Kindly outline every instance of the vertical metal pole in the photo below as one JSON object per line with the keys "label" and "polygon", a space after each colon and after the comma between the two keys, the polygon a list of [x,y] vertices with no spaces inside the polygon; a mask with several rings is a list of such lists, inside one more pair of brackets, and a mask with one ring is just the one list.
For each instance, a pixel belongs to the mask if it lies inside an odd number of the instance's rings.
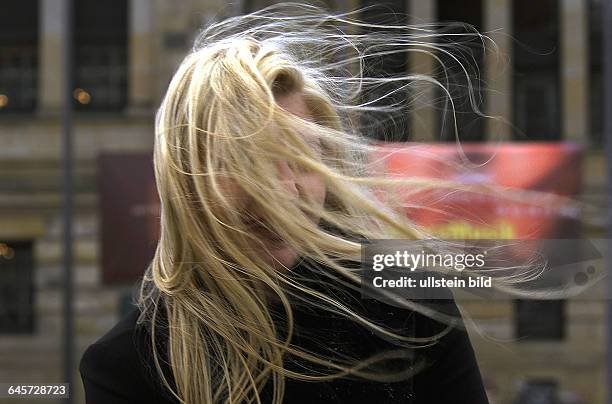
{"label": "vertical metal pole", "polygon": [[74,372],[73,315],[73,291],[72,287],[73,275],[72,236],[73,194],[72,117],[73,39],[73,0],[65,0],[64,42],[64,92],[63,115],[62,157],[63,175],[63,292],[64,325],[63,336],[63,351],[64,355],[63,372],[64,382],[69,384],[70,396],[66,399],[67,403],[73,403],[74,389],[73,376]]}
{"label": "vertical metal pole", "polygon": [[[609,161],[612,155],[612,2],[607,0],[601,2],[603,9],[603,20],[603,58],[604,104],[603,108],[604,122],[604,142],[605,154],[607,161],[607,205],[612,201],[612,166]],[[607,391],[607,403],[612,404],[612,290],[612,276],[607,276],[607,292],[606,301],[607,305],[606,322],[606,337],[607,351],[606,355],[607,363],[606,381]],[[612,215],[610,215],[610,207],[607,208],[608,213],[606,251],[606,256],[608,261],[604,263],[609,274],[612,273],[612,263],[610,259],[612,251]]]}

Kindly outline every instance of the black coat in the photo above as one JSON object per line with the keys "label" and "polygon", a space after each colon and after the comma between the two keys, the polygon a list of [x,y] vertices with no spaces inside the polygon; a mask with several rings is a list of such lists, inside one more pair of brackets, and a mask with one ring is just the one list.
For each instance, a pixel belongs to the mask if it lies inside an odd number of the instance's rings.
{"label": "black coat", "polygon": [[[284,403],[339,403],[484,404],[488,403],[474,353],[467,334],[464,330],[454,328],[432,347],[410,350],[414,355],[411,361],[426,360],[429,365],[413,377],[400,382],[390,383],[374,382],[365,380],[337,379],[325,382],[302,382],[287,378]],[[162,385],[157,375],[150,348],[149,335],[144,327],[135,326],[140,311],[134,307],[118,324],[86,350],[80,362],[80,370],[88,404],[129,403],[178,403]],[[363,327],[326,312],[315,310],[302,310],[298,308],[295,313],[296,323],[295,344],[328,355],[338,352],[369,356],[370,354],[394,347],[389,341],[379,338]],[[443,330],[445,326],[415,312],[390,306],[373,300],[358,305],[393,327],[410,327],[413,335],[426,337]],[[453,300],[428,301],[430,306],[449,314],[460,315]],[[269,402],[270,383],[262,393],[262,402]],[[167,366],[162,363],[162,368],[171,382],[172,378]],[[306,335],[317,337],[318,344]]]}

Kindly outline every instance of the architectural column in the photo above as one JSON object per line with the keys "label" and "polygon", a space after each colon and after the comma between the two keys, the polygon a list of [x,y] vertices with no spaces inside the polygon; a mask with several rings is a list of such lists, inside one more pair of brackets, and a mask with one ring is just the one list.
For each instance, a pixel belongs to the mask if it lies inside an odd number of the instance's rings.
{"label": "architectural column", "polygon": [[45,115],[49,114],[52,115],[59,114],[62,108],[63,102],[64,76],[64,62],[63,57],[66,40],[63,36],[63,28],[66,22],[68,1],[64,0],[40,0],[39,7],[39,22],[40,26],[39,41],[39,73],[40,83],[38,91],[39,97],[39,109],[40,113]]}
{"label": "architectural column", "polygon": [[129,48],[128,73],[128,88],[129,112],[143,112],[150,111],[154,90],[154,85],[152,52],[153,36],[153,8],[154,2],[147,0],[130,0],[129,6],[130,24],[129,38],[128,43]]}
{"label": "architectural column", "polygon": [[[437,121],[438,113],[432,104],[434,100],[437,87],[433,84],[429,82],[423,81],[414,88],[419,94],[416,104],[417,108],[412,113],[410,121],[410,126],[411,140],[416,141],[438,141],[440,137],[437,131],[438,126]],[[436,0],[413,0],[409,2],[409,14],[411,18],[410,24],[419,24],[435,22],[437,19],[437,8]],[[416,52],[410,52],[408,64],[410,73],[431,76],[435,67],[436,62],[434,58],[424,53]],[[429,51],[429,49],[423,49]]]}
{"label": "architectural column", "polygon": [[512,96],[513,92],[512,85],[512,74],[513,70],[512,59],[512,48],[511,37],[513,28],[512,23],[512,0],[483,0],[484,30],[497,46],[496,52],[490,42],[486,42],[487,49],[485,53],[485,105],[485,113],[502,119],[486,119],[485,132],[486,138],[491,141],[506,140],[511,140],[512,134]]}
{"label": "architectural column", "polygon": [[588,119],[589,84],[588,80],[589,72],[588,43],[588,2],[584,0],[561,0],[561,70],[562,106],[562,139],[574,141],[587,147],[589,141],[588,130],[589,130]]}

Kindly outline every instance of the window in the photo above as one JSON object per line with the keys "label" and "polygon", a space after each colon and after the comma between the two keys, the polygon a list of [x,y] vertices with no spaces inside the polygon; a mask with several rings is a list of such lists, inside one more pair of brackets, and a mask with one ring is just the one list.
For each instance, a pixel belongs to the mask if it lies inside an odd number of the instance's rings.
{"label": "window", "polygon": [[0,242],[0,286],[0,334],[32,333],[34,329],[33,302],[33,255],[31,242]]}
{"label": "window", "polygon": [[513,88],[514,100],[513,104],[515,129],[513,136],[514,140],[528,141],[539,140],[560,140],[561,136],[560,125],[560,111],[559,30],[559,0],[543,0],[539,1],[523,0],[513,1],[513,59],[514,65]]}
{"label": "window", "polygon": [[[463,2],[452,2],[438,1],[438,20],[442,25],[441,34],[454,34],[449,37],[441,36],[438,44],[459,60],[467,72],[467,76],[460,65],[448,55],[442,52],[437,53],[445,67],[435,65],[436,77],[449,91],[454,103],[455,117],[460,141],[481,141],[485,139],[483,118],[474,112],[469,96],[469,85],[473,90],[474,102],[481,112],[484,108],[484,98],[479,86],[484,79],[484,43],[475,30],[482,32],[482,0],[470,0]],[[453,117],[453,107],[448,99],[448,95],[441,89],[437,89],[437,102],[435,107],[441,111],[438,119],[439,125],[439,138],[444,141],[456,141],[456,136]],[[467,27],[462,23],[466,23],[474,27]]]}
{"label": "window", "polygon": [[554,123],[557,112],[557,101],[559,98],[557,82],[558,78],[544,71],[535,71],[523,77],[515,83],[515,102],[517,106],[515,113],[515,118],[528,138],[521,140],[560,140],[560,135],[558,129],[553,129],[559,125]]}
{"label": "window", "polygon": [[127,47],[128,25],[128,7],[127,0],[79,0],[74,2],[74,90],[73,94],[75,109],[82,111],[121,111],[127,104]]}
{"label": "window", "polygon": [[38,0],[4,1],[0,18],[0,113],[11,113],[30,112],[35,109],[38,83],[38,17]]}
{"label": "window", "polygon": [[[274,4],[279,3],[279,1],[269,0],[242,0],[241,4],[242,8],[241,12],[248,13],[256,11]],[[343,5],[342,1],[332,0],[323,0],[323,1],[314,4],[325,7],[331,9],[337,9]]]}
{"label": "window", "polygon": [[515,300],[516,316],[516,336],[520,341],[557,340],[563,340],[565,333],[565,327],[564,300]]}
{"label": "window", "polygon": [[603,104],[604,92],[602,56],[603,52],[603,38],[602,34],[603,28],[603,21],[602,17],[603,9],[603,0],[589,0],[589,45],[590,75],[589,79],[590,95],[589,103],[590,141],[591,145],[595,147],[603,147]]}
{"label": "window", "polygon": [[[408,128],[408,115],[407,109],[386,113],[377,112],[372,115],[364,114],[362,120],[367,136],[378,140],[393,141],[405,141],[409,139]],[[375,6],[364,11],[361,18],[365,23],[385,25],[407,25],[407,1],[403,0],[386,1],[368,0],[363,0],[359,6],[364,7]],[[396,77],[407,74],[407,53],[403,50],[390,54],[366,58],[364,62],[364,75],[371,77]],[[394,104],[407,105],[409,95],[406,90],[396,91],[407,82],[403,81],[399,83],[387,83],[374,89],[369,89],[364,96],[363,102],[373,101],[387,94],[384,99],[375,102],[374,106],[389,106]],[[376,28],[366,28],[364,32],[374,32]],[[385,51],[391,49],[385,46]]]}

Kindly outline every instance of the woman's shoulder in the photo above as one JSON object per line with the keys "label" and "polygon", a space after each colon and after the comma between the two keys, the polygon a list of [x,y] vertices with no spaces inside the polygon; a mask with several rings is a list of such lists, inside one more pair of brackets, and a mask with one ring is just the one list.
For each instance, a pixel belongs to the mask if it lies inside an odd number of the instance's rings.
{"label": "woman's shoulder", "polygon": [[100,337],[90,346],[102,347],[109,347],[119,351],[128,356],[134,352],[127,347],[131,344],[134,335],[136,335],[137,321],[141,311],[137,307],[133,307],[108,331]]}
{"label": "woman's shoulder", "polygon": [[[150,335],[145,327],[137,322],[140,316],[140,310],[135,307],[124,316],[106,333],[86,348],[80,360],[79,369],[86,393],[87,402],[123,402],[146,401],[156,403],[165,403],[172,402],[170,393],[166,390],[156,369],[151,348]],[[167,361],[162,357],[160,363],[165,375],[169,376]],[[165,396],[165,400],[158,398]]]}

